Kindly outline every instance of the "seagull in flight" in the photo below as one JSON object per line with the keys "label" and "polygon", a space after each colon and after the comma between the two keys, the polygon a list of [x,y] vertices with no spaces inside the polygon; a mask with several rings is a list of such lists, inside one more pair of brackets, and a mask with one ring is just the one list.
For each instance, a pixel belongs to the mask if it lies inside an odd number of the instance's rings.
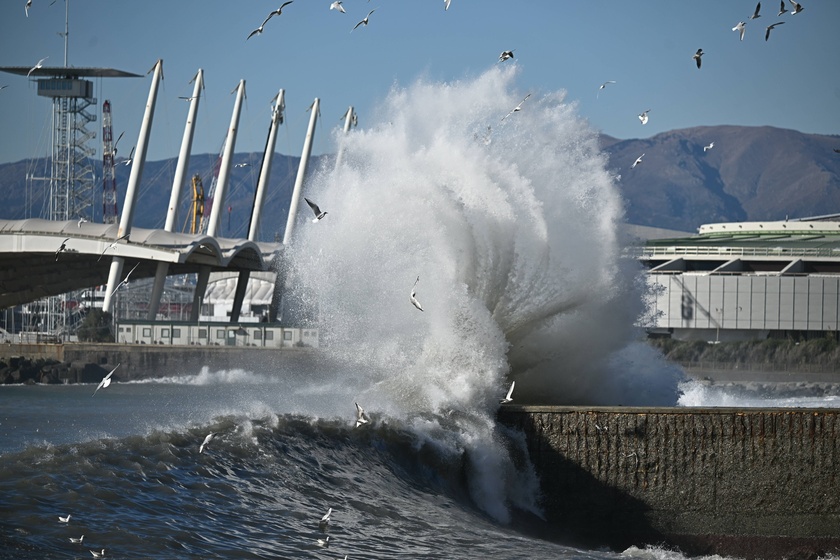
{"label": "seagull in flight", "polygon": [[233,166],[236,168],[240,168],[250,166],[251,164],[247,162],[241,162],[243,163],[238,163]]}
{"label": "seagull in flight", "polygon": [[780,10],[778,14],[779,17],[788,11],[785,5],[785,0],[781,0],[780,6]]}
{"label": "seagull in flight", "polygon": [[766,27],[765,37],[765,41],[769,40],[770,32],[775,26],[786,23],[782,21],[783,22],[778,22]]}
{"label": "seagull in flight", "polygon": [[64,517],[60,516],[58,518],[59,522],[64,523],[69,523],[71,516],[71,514],[68,514],[68,515]]}
{"label": "seagull in flight", "polygon": [[793,9],[791,12],[792,16],[800,12],[804,9],[801,5],[793,0],[790,0],[793,7]]}
{"label": "seagull in flight", "polygon": [[43,67],[43,62],[50,56],[48,56],[39,60],[29,71],[27,75],[28,78],[34,70],[39,69]]}
{"label": "seagull in flight", "polygon": [[123,240],[127,240],[130,234],[125,234],[114,241],[104,249],[97,261],[101,260],[102,256],[104,256],[105,252],[110,249],[111,249],[115,250],[119,241]]}
{"label": "seagull in flight", "polygon": [[357,23],[351,31],[351,32],[357,28],[362,25],[367,26],[369,22],[369,16],[373,13],[374,13],[375,9],[370,11],[364,19]]}
{"label": "seagull in flight", "polygon": [[648,114],[650,111],[650,109],[649,109],[638,115],[638,117],[642,125],[648,124],[647,123],[649,119]]}
{"label": "seagull in flight", "polygon": [[597,98],[599,95],[601,90],[605,89],[608,84],[614,84],[618,82],[610,80],[601,84],[598,89],[596,96]]}
{"label": "seagull in flight", "polygon": [[8,87],[9,87],[7,83],[6,85],[4,85],[0,86],[0,90],[2,90]]}
{"label": "seagull in flight", "polygon": [[416,298],[416,285],[419,281],[419,274],[412,288],[410,296],[410,300],[414,307],[422,312],[423,310],[421,305]]}
{"label": "seagull in flight", "polygon": [[111,293],[111,296],[119,290],[123,285],[127,285],[130,276],[139,265],[140,263],[139,261],[129,272],[125,277],[114,289]]}
{"label": "seagull in flight", "polygon": [[32,4],[32,0],[27,0],[25,4],[25,12],[27,18],[28,16],[28,11]]}
{"label": "seagull in flight", "polygon": [[87,223],[88,221],[89,220],[85,217],[83,216],[79,218],[78,223],[78,227],[81,228],[81,224],[83,223]]}
{"label": "seagull in flight", "polygon": [[449,9],[451,2],[451,0],[444,0],[445,6],[445,11]]}
{"label": "seagull in flight", "polygon": [[355,427],[359,428],[358,427],[362,425],[370,422],[369,418],[362,407],[358,403],[354,403],[356,407],[356,420]]}
{"label": "seagull in flight", "polygon": [[307,198],[305,196],[304,199],[312,210],[315,216],[312,223],[316,223],[322,219],[329,213],[325,211],[321,211],[318,205]]}
{"label": "seagull in flight", "polygon": [[515,381],[512,381],[511,385],[506,395],[503,399],[500,400],[500,404],[505,404],[509,403],[513,401],[512,396],[513,391],[515,386]]}
{"label": "seagull in flight", "polygon": [[264,21],[259,27],[255,29],[250,33],[246,39],[246,41],[250,39],[252,37],[256,35],[262,34],[265,23]]}
{"label": "seagull in flight", "polygon": [[133,146],[131,150],[128,158],[124,160],[123,161],[122,163],[127,166],[131,164],[133,160],[133,155],[135,150],[135,146]]}
{"label": "seagull in flight", "polygon": [[706,152],[714,147],[714,142],[710,142],[706,147],[705,145],[703,149],[705,153]]}
{"label": "seagull in flight", "polygon": [[527,94],[523,100],[506,115],[501,119],[502,121],[506,118],[512,114],[516,112],[521,111],[521,107],[524,102],[531,96],[530,92],[529,94]]}
{"label": "seagull in flight", "polygon": [[319,522],[319,527],[322,528],[322,529],[328,525],[331,519],[332,508],[329,508],[327,512],[321,519]]}
{"label": "seagull in flight", "polygon": [[703,48],[699,48],[693,56],[692,58],[696,61],[697,68],[700,69],[701,67],[701,58],[704,53],[702,49]]}
{"label": "seagull in flight", "polygon": [[336,10],[342,13],[346,13],[346,11],[342,5],[342,1],[340,0],[335,0],[330,6],[330,10]]}
{"label": "seagull in flight", "polygon": [[204,439],[202,443],[200,444],[199,453],[203,453],[204,450],[207,445],[215,438],[216,434],[215,432],[210,432]]}
{"label": "seagull in flight", "polygon": [[69,537],[69,540],[71,543],[80,544],[83,542],[84,536],[83,534],[80,538]]}
{"label": "seagull in flight", "polygon": [[740,33],[740,40],[743,41],[745,30],[746,23],[742,21],[732,28],[732,31],[739,31]]}
{"label": "seagull in flight", "polygon": [[279,8],[269,13],[260,28],[261,29],[273,16],[277,15],[277,16],[281,15],[283,8],[293,2],[293,0],[288,0],[282,4]]}
{"label": "seagull in flight", "polygon": [[755,19],[761,17],[759,13],[760,11],[761,6],[761,2],[758,2],[753,15],[750,16],[749,19]]}
{"label": "seagull in flight", "polygon": [[56,250],[55,255],[55,261],[57,261],[59,257],[60,253],[61,253],[66,250],[66,242],[69,241],[69,238],[65,238],[62,242],[59,248]]}
{"label": "seagull in flight", "polygon": [[513,50],[506,50],[501,53],[499,57],[499,62],[514,58]]}
{"label": "seagull in flight", "polygon": [[631,169],[635,168],[638,164],[642,163],[642,158],[643,158],[645,154],[643,153],[642,155],[637,158],[631,166]]}
{"label": "seagull in flight", "polygon": [[[111,381],[111,376],[121,364],[119,362],[100,382],[92,395],[93,397],[98,390],[106,388],[110,385]],[[69,520],[69,515],[68,518]]]}

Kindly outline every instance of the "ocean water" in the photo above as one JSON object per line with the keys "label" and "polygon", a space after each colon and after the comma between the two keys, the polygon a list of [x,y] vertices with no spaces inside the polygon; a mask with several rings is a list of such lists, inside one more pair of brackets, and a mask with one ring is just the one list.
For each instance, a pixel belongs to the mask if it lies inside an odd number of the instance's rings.
{"label": "ocean water", "polygon": [[[561,92],[528,91],[518,86],[515,66],[448,83],[417,82],[392,90],[370,123],[335,142],[344,152],[338,168],[329,162],[311,176],[305,194],[330,214],[317,224],[301,221],[286,255],[286,310],[318,317],[322,348],[316,352],[279,353],[255,371],[220,371],[209,363],[199,376],[156,371],[154,381],[115,383],[93,395],[94,386],[0,386],[0,558],[91,558],[90,550],[104,550],[110,558],[419,558],[681,559],[681,553],[654,545],[622,551],[582,550],[553,540],[541,524],[539,481],[525,454],[523,436],[499,426],[494,420],[499,400],[515,379],[514,402],[568,404],[697,405],[743,396],[694,384],[638,339],[635,323],[645,312],[645,293],[638,263],[621,257],[622,198],[593,132]],[[355,428],[355,402],[367,409],[372,423]],[[408,299],[413,287],[424,311],[415,310]],[[202,454],[198,446],[210,432],[218,434]],[[318,522],[330,507],[333,521],[322,529]],[[507,115],[530,92],[520,111]]]}

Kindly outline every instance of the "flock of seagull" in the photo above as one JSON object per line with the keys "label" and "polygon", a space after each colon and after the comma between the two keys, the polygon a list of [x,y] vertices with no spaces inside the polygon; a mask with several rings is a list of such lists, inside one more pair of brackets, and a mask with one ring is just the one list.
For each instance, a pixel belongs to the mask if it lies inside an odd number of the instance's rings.
{"label": "flock of seagull", "polygon": [[[780,0],[780,9],[777,16],[780,17],[784,14],[789,12],[792,16],[801,12],[805,9],[798,3],[793,0],[789,0],[791,4],[792,8],[790,11],[786,8],[785,0]],[[740,40],[743,41],[746,28],[746,22],[741,21],[731,30],[734,31],[739,32]],[[765,28],[765,41],[769,40],[770,33],[776,26],[784,24],[784,20],[770,25]],[[747,19],[754,20],[761,17],[761,2],[758,2],[752,15]],[[700,66],[698,60],[698,68]]]}

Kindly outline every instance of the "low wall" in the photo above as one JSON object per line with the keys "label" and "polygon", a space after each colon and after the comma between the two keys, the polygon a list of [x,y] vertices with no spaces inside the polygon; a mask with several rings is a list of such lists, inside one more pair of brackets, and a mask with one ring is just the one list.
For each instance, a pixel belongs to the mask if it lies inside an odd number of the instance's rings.
{"label": "low wall", "polygon": [[499,412],[500,422],[525,432],[530,456],[540,476],[547,521],[568,540],[589,546],[604,545],[620,550],[632,545],[668,543],[691,555],[718,554],[751,558],[814,558],[819,554],[840,552],[840,409],[623,408],[542,407],[505,405]]}
{"label": "low wall", "polygon": [[19,356],[31,359],[53,359],[64,363],[95,364],[112,367],[119,363],[121,368],[113,376],[121,381],[173,376],[199,374],[205,365],[215,370],[244,369],[260,373],[270,371],[279,360],[294,356],[312,353],[314,350],[306,348],[286,348],[282,349],[239,346],[182,346],[97,343],[72,343],[68,344],[0,344],[0,361]]}

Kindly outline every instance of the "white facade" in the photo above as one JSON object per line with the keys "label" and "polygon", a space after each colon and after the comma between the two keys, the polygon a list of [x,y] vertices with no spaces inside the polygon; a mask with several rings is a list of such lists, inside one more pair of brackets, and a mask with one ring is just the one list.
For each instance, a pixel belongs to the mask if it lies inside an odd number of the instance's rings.
{"label": "white facade", "polygon": [[117,324],[116,343],[137,344],[187,345],[244,346],[279,348],[306,347],[319,348],[318,330],[311,328],[292,328],[266,323],[207,323],[124,321]]}

